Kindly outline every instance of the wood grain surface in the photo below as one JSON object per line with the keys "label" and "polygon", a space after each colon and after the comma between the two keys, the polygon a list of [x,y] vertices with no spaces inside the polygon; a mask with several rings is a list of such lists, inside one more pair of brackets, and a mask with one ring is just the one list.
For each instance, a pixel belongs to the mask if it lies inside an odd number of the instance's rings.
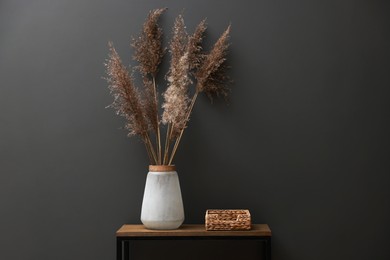
{"label": "wood grain surface", "polygon": [[124,224],[116,233],[116,237],[146,237],[150,236],[159,237],[175,236],[180,237],[208,236],[212,237],[213,236],[249,236],[247,237],[256,236],[272,236],[271,230],[267,224],[253,224],[251,230],[243,231],[206,231],[204,224],[190,224],[182,225],[179,229],[173,230],[153,230],[145,229],[143,225]]}

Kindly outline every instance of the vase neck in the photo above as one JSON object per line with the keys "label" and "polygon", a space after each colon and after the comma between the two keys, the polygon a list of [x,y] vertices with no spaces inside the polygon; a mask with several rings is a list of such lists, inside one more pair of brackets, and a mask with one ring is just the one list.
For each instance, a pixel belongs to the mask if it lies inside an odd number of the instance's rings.
{"label": "vase neck", "polygon": [[154,172],[165,172],[176,171],[176,167],[173,165],[149,165],[149,171]]}

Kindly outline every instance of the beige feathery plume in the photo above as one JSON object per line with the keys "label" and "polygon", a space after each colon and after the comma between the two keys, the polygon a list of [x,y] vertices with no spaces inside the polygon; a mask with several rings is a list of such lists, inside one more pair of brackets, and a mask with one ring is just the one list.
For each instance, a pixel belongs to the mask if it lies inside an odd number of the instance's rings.
{"label": "beige feathery plume", "polygon": [[159,18],[166,8],[161,9],[157,9],[150,11],[148,16],[143,26],[143,30],[137,39],[133,39],[131,45],[135,50],[133,58],[135,60],[140,64],[136,67],[142,76],[145,89],[144,102],[146,116],[153,130],[157,133],[159,124],[158,115],[158,103],[157,92],[155,84],[155,79],[160,64],[164,55],[165,51],[162,45],[162,37],[163,33],[161,28],[159,27],[158,22]]}
{"label": "beige feathery plume", "polygon": [[188,91],[188,86],[191,82],[189,75],[189,57],[187,49],[188,36],[185,30],[184,19],[180,14],[176,19],[174,24],[172,40],[170,44],[171,61],[170,68],[167,75],[168,87],[164,95],[164,99],[162,121],[165,124],[170,123],[172,126],[172,134],[175,135],[186,125],[186,112],[189,104]]}
{"label": "beige feathery plume", "polygon": [[156,135],[156,140],[158,163],[161,164],[161,151],[160,130],[159,126],[160,122],[158,112],[158,95],[156,83],[156,76],[161,62],[165,53],[165,49],[162,44],[162,39],[163,33],[162,28],[158,25],[158,21],[161,15],[167,8],[160,9],[151,10],[143,26],[143,30],[137,39],[133,39],[131,44],[135,51],[133,59],[139,62],[137,68],[142,77],[145,91],[143,101],[144,111],[150,125]]}
{"label": "beige feathery plume", "polygon": [[207,56],[204,59],[198,70],[195,74],[197,81],[197,92],[205,92],[211,99],[213,94],[217,95],[222,95],[226,97],[228,93],[228,89],[226,87],[226,83],[230,80],[226,73],[227,66],[225,62],[226,60],[227,51],[229,46],[228,42],[230,30],[230,25],[228,27],[215,44],[213,48]]}
{"label": "beige feathery plume", "polygon": [[158,21],[161,15],[167,8],[163,8],[161,9],[157,9],[150,11],[148,16],[143,26],[143,29],[141,33],[137,38],[132,40],[131,46],[134,48],[135,52],[133,57],[139,64],[138,68],[143,77],[150,75],[155,77],[158,71],[158,68],[161,62],[165,52],[165,50],[162,45],[162,39],[163,33],[162,28],[158,26]]}
{"label": "beige feathery plume", "polygon": [[187,47],[187,49],[189,57],[188,57],[190,69],[191,70],[198,68],[202,61],[204,57],[202,53],[202,45],[201,45],[203,40],[204,34],[207,28],[206,24],[206,20],[204,19],[199,23],[194,32],[191,36],[189,36]]}
{"label": "beige feathery plume", "polygon": [[109,88],[114,98],[113,103],[109,106],[115,109],[118,115],[125,117],[126,121],[126,127],[129,131],[129,135],[134,135],[138,134],[142,136],[148,131],[148,126],[143,113],[139,91],[134,87],[133,79],[126,68],[122,63],[119,56],[111,42],[109,44],[109,58],[106,64],[106,71],[108,76],[107,80],[109,84]]}
{"label": "beige feathery plume", "polygon": [[187,116],[187,112],[189,104],[188,87],[192,82],[189,73],[193,69],[197,68],[202,60],[202,49],[201,45],[206,27],[205,19],[197,26],[194,33],[189,37],[185,31],[184,18],[180,15],[175,22],[173,36],[170,47],[171,57],[171,66],[167,76],[167,78],[169,85],[164,95],[165,102],[163,105],[164,110],[163,117],[163,123],[172,123],[173,127],[172,132],[174,136],[180,132],[185,127],[188,120]]}
{"label": "beige feathery plume", "polygon": [[129,73],[126,67],[122,64],[121,60],[112,43],[113,42],[109,42],[109,57],[106,64],[106,72],[108,76],[107,80],[108,82],[110,91],[114,98],[113,103],[109,106],[115,109],[117,114],[124,117],[126,120],[125,128],[129,131],[129,136],[135,135],[139,135],[145,144],[151,163],[157,163],[157,159],[152,146],[148,133],[148,126],[142,104],[140,94],[134,84],[132,76]]}
{"label": "beige feathery plume", "polygon": [[200,64],[204,57],[201,45],[206,27],[207,29],[205,20],[200,22],[192,35],[188,36],[185,31],[184,21],[182,16],[179,16],[175,25],[175,32],[171,46],[172,58],[171,65],[171,69],[168,75],[168,81],[171,83],[164,95],[166,103],[162,106],[167,109],[163,111],[166,112],[162,122],[168,122],[173,123],[173,127],[172,132],[174,137],[185,128],[189,118],[187,115],[189,107],[188,86],[193,82],[189,76],[191,71],[199,67]]}

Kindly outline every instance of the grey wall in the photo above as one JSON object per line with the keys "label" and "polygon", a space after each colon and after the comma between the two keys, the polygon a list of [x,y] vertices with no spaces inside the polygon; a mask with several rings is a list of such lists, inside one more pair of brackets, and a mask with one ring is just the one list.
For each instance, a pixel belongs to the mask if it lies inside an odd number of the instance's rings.
{"label": "grey wall", "polygon": [[[138,223],[148,161],[140,140],[127,138],[122,119],[115,116],[113,111],[105,108],[112,100],[106,87],[103,63],[107,55],[107,41],[112,40],[126,63],[130,63],[131,51],[128,47],[130,36],[138,33],[148,10],[159,7],[170,7],[161,21],[168,35],[174,19],[183,9],[189,32],[202,18],[207,17],[209,26],[206,45],[210,45],[231,21],[232,25],[230,63],[233,67],[230,74],[235,81],[229,106],[219,100],[212,105],[203,97],[198,101],[175,162],[180,176],[186,212],[186,223],[203,223],[205,210],[209,208],[250,208],[255,223],[268,223],[273,231],[273,255],[278,260],[366,259],[385,260],[390,259],[389,239],[390,227],[389,103],[390,69],[389,1],[215,1],[197,0],[141,1],[129,0],[21,1],[1,0],[0,7],[0,260],[83,259],[115,259],[115,231],[124,223]],[[262,253],[256,244],[247,242],[181,242],[146,242],[133,245],[137,259],[255,259]]]}

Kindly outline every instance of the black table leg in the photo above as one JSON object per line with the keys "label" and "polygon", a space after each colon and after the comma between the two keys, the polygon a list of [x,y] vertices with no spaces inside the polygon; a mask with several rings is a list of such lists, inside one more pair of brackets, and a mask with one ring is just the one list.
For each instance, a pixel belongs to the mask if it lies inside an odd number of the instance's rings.
{"label": "black table leg", "polygon": [[130,250],[129,246],[130,242],[129,240],[124,240],[124,259],[126,260],[130,260],[130,253],[129,249]]}
{"label": "black table leg", "polygon": [[117,246],[116,244],[117,249],[116,250],[117,260],[122,260],[123,256],[122,245],[122,241],[118,236],[117,239]]}
{"label": "black table leg", "polygon": [[265,242],[266,260],[271,260],[271,237],[267,238],[266,237]]}

